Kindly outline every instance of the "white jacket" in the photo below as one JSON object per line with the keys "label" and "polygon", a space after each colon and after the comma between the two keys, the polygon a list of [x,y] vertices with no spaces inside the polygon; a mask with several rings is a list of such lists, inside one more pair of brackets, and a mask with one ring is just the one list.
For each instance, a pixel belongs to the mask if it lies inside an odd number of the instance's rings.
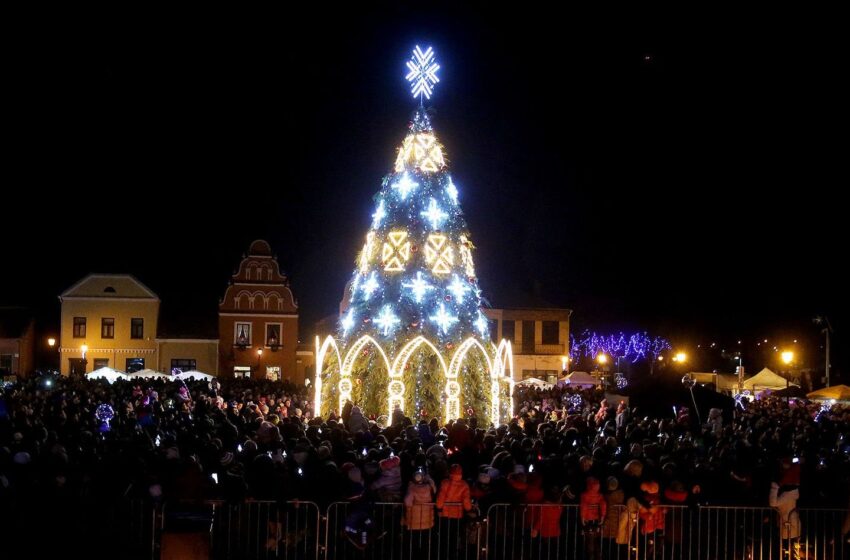
{"label": "white jacket", "polygon": [[795,489],[779,494],[779,485],[775,482],[771,484],[769,496],[769,505],[777,510],[780,529],[780,538],[785,539],[798,538],[801,534],[801,529],[800,518],[796,508],[797,501],[799,498],[799,490]]}

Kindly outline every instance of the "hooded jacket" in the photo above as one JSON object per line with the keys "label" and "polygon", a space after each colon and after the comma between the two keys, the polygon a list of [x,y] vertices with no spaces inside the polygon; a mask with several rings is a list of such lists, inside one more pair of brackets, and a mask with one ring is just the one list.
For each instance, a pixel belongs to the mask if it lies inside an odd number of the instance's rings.
{"label": "hooded jacket", "polygon": [[407,493],[404,499],[405,509],[405,524],[409,530],[427,530],[432,528],[434,524],[434,508],[433,501],[434,483],[430,478],[426,477],[420,482],[411,481],[408,485]]}
{"label": "hooded jacket", "polygon": [[440,516],[445,518],[460,519],[465,511],[470,511],[472,507],[469,485],[462,479],[462,467],[456,464],[451,466],[449,479],[443,481],[440,487],[437,499],[437,508],[440,512]]}
{"label": "hooded jacket", "polygon": [[354,406],[351,411],[351,415],[348,421],[348,428],[351,433],[366,432],[369,430],[369,424],[367,419],[363,415],[361,410],[358,406]]}
{"label": "hooded jacket", "polygon": [[586,482],[587,489],[581,493],[580,500],[580,515],[582,523],[595,522],[600,522],[605,519],[607,511],[607,503],[600,491],[600,483],[595,477],[589,477]]}

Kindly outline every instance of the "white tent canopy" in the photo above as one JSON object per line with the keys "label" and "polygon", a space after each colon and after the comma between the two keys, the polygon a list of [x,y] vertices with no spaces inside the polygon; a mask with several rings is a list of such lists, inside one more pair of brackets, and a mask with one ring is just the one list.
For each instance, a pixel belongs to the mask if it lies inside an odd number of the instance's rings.
{"label": "white tent canopy", "polygon": [[208,381],[214,378],[213,376],[199,371],[191,370],[190,371],[182,372],[174,376],[176,378],[182,380],[188,380],[193,377],[196,380],[204,380]]}
{"label": "white tent canopy", "polygon": [[778,390],[783,389],[792,385],[797,386],[797,385],[789,382],[784,378],[778,375],[766,367],[757,374],[743,381],[743,388],[754,392],[758,392],[766,390]]}
{"label": "white tent canopy", "polygon": [[106,380],[111,384],[120,379],[126,380],[128,378],[126,374],[108,367],[103,367],[86,374],[86,379],[92,380],[101,378]]}
{"label": "white tent canopy", "polygon": [[579,371],[573,371],[568,377],[568,383],[571,385],[576,385],[595,386],[601,384],[600,380],[585,372]]}
{"label": "white tent canopy", "polygon": [[139,371],[134,372],[128,375],[128,378],[133,379],[139,378],[152,379],[172,379],[172,376],[159,372],[149,369],[144,369]]}
{"label": "white tent canopy", "polygon": [[545,389],[550,389],[554,387],[554,385],[543,380],[537,378],[528,378],[516,383],[515,386],[531,387]]}

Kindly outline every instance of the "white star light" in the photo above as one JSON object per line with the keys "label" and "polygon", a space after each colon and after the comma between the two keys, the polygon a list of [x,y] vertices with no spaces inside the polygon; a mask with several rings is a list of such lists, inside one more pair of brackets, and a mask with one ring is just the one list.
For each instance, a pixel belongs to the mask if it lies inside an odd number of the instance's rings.
{"label": "white star light", "polygon": [[368,300],[371,296],[373,292],[379,288],[379,285],[375,275],[377,274],[373,270],[368,278],[362,286],[362,290],[364,294],[364,300]]}
{"label": "white star light", "polygon": [[377,228],[380,224],[382,220],[386,215],[386,213],[383,200],[381,200],[376,210],[372,215],[373,219],[372,228]]}
{"label": "white star light", "polygon": [[487,319],[480,310],[478,313],[478,317],[475,322],[475,326],[477,327],[482,336],[485,336],[487,332],[489,324]]}
{"label": "white star light", "polygon": [[436,62],[432,48],[428,47],[424,53],[417,44],[413,52],[413,57],[406,63],[409,70],[406,78],[411,84],[411,92],[414,98],[425,96],[428,100],[433,92],[433,85],[440,81],[436,74],[440,67]]}
{"label": "white star light", "polygon": [[450,178],[447,188],[446,186],[446,191],[449,195],[454,203],[458,203],[458,189]]}
{"label": "white star light", "polygon": [[457,302],[459,305],[463,302],[466,292],[470,290],[469,285],[461,280],[459,278],[456,274],[453,274],[453,282],[446,288],[454,295]]}
{"label": "white star light", "polygon": [[440,328],[443,334],[445,334],[451,325],[459,321],[457,317],[449,314],[445,309],[444,304],[440,302],[439,310],[429,318],[436,323]]}
{"label": "white star light", "polygon": [[434,287],[421,278],[421,271],[416,273],[416,278],[408,283],[403,283],[401,287],[409,288],[413,295],[414,299],[417,303],[421,303],[422,299],[427,291],[435,289]]}
{"label": "white star light", "polygon": [[398,191],[402,200],[405,200],[408,194],[419,185],[409,177],[406,172],[401,179],[392,185],[392,188]]}
{"label": "white star light", "polygon": [[382,309],[378,317],[373,318],[373,322],[381,328],[383,336],[387,336],[392,329],[400,322],[400,319],[396,316],[388,305],[385,305]]}
{"label": "white star light", "polygon": [[432,197],[430,200],[429,206],[427,210],[419,213],[432,224],[432,229],[437,230],[448,215],[448,214],[442,211],[437,204],[436,200]]}
{"label": "white star light", "polygon": [[343,333],[345,336],[352,327],[354,323],[353,310],[349,309],[348,313],[343,317],[341,321],[341,325],[343,329]]}

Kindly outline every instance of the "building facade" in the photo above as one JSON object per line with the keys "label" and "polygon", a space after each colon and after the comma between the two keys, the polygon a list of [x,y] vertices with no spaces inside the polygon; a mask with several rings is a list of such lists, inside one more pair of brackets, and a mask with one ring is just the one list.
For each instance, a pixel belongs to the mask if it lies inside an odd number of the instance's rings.
{"label": "building facade", "polygon": [[514,382],[533,377],[552,383],[556,382],[566,367],[566,361],[569,354],[569,325],[571,310],[555,308],[483,308],[483,312],[490,321],[490,332],[494,342],[503,338],[511,342],[513,350],[514,368]]}
{"label": "building facade", "polygon": [[160,303],[158,296],[133,276],[124,274],[91,274],[73,285],[59,297],[61,305],[60,342],[60,370],[63,375],[81,375],[105,366],[130,373],[144,369],[155,369],[158,364],[156,335]]}
{"label": "building facade", "polygon": [[164,373],[175,375],[182,372],[194,371],[214,375],[219,375],[219,339],[197,338],[163,338],[157,337],[158,351],[158,362],[157,371]]}
{"label": "building facade", "polygon": [[250,245],[248,253],[242,260],[219,305],[219,375],[287,381],[303,385],[305,368],[298,368],[298,307],[287,278],[281,271],[268,243],[263,240],[256,240]]}
{"label": "building facade", "polygon": [[28,310],[20,308],[0,308],[0,378],[7,376],[28,376],[34,369],[34,350],[35,346],[34,321]]}

